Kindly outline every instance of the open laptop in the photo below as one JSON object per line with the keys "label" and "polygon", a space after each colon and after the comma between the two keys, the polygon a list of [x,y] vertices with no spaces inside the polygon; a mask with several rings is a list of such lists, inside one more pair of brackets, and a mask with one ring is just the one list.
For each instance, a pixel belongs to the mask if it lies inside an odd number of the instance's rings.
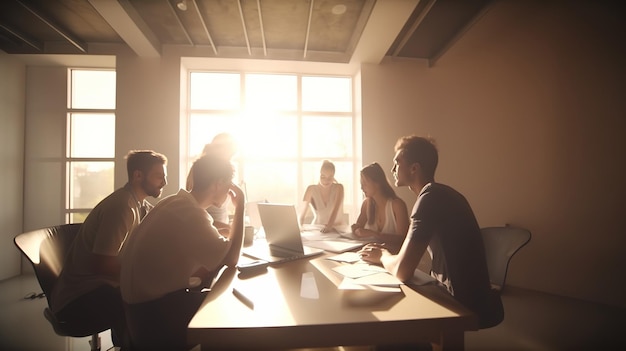
{"label": "open laptop", "polygon": [[257,207],[265,234],[266,242],[258,239],[251,247],[244,247],[243,252],[244,255],[272,263],[276,263],[298,259],[311,257],[322,254],[324,250],[303,246],[299,224],[296,210],[294,205],[267,203],[258,202]]}

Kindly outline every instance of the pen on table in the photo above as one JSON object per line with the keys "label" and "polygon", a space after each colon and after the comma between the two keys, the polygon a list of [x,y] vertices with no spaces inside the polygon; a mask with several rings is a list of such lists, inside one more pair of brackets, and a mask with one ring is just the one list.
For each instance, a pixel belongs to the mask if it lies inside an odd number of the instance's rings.
{"label": "pen on table", "polygon": [[232,293],[243,303],[247,306],[252,309],[254,309],[254,305],[253,301],[248,298],[235,288],[233,288]]}

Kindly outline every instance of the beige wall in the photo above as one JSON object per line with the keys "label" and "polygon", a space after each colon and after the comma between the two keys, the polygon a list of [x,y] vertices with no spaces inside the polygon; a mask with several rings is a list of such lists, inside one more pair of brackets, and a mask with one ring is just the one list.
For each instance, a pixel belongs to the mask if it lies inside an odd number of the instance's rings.
{"label": "beige wall", "polygon": [[[163,195],[173,194],[178,190],[179,178],[178,168],[179,158],[179,123],[180,58],[145,59],[139,58],[132,55],[118,55],[116,60],[117,84],[116,158],[123,167],[116,167],[116,187],[124,185],[128,179],[124,161],[124,157],[131,149],[151,149],[164,154],[168,159],[168,185],[164,190]],[[147,199],[154,203],[154,198]]]}
{"label": "beige wall", "polygon": [[[439,142],[440,164],[436,180],[452,185],[467,196],[482,226],[510,224],[528,227],[533,233],[533,241],[512,261],[508,283],[513,285],[623,306],[626,292],[622,269],[626,268],[623,202],[626,194],[622,169],[626,144],[622,135],[626,128],[626,105],[624,101],[626,56],[624,43],[612,29],[617,23],[611,13],[597,11],[592,7],[579,8],[524,2],[500,2],[430,69],[425,62],[397,61],[363,67],[363,145],[365,162],[380,161],[387,168],[391,167],[392,148],[397,136],[408,134],[432,135]],[[415,198],[407,190],[401,193],[411,206]]]}
{"label": "beige wall", "polygon": [[0,204],[0,251],[0,281],[20,273],[20,263],[19,254],[13,243],[13,238],[22,231],[23,208],[22,193],[23,182],[24,132],[24,112],[25,90],[24,74],[25,70],[24,64],[0,52],[0,122],[2,126],[0,130],[0,193],[2,197]]}

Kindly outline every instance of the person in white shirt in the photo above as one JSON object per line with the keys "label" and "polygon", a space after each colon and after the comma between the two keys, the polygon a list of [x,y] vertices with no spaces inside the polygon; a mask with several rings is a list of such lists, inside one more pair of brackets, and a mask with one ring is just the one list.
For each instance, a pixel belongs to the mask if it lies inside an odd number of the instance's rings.
{"label": "person in white shirt", "polygon": [[343,185],[337,182],[335,178],[335,166],[330,160],[324,160],[320,170],[320,178],[319,183],[308,186],[303,197],[303,204],[300,216],[300,223],[303,224],[310,205],[313,209],[314,217],[312,224],[322,225],[321,232],[328,232],[332,230],[337,226],[348,223],[342,223],[343,212],[344,190]]}
{"label": "person in white shirt", "polygon": [[382,167],[377,163],[372,163],[362,168],[360,181],[362,190],[365,196],[359,216],[356,222],[351,227],[355,237],[371,239],[372,241],[381,242],[398,246],[401,244],[405,237],[409,226],[409,220],[407,206],[405,202],[400,198],[396,194],[389,182]]}
{"label": "person in white shirt", "polygon": [[[186,340],[187,325],[204,299],[204,294],[189,289],[210,285],[212,280],[224,266],[234,267],[238,261],[242,246],[245,197],[241,188],[232,183],[234,168],[228,160],[208,153],[193,163],[193,189],[189,192],[181,188],[178,193],[162,199],[136,229],[125,245],[120,255],[121,259],[120,287],[126,310],[127,324],[133,348],[143,350],[165,349],[170,350],[189,350]],[[223,236],[214,225],[213,219],[206,210],[209,206],[223,203],[229,196],[235,207],[234,217],[228,235]]]}
{"label": "person in white shirt", "polygon": [[[218,134],[212,139],[211,143],[205,145],[202,152],[201,157],[208,154],[212,154],[226,160],[232,160],[238,149],[236,140],[231,134],[223,132]],[[228,197],[221,203],[211,205],[206,209],[214,220],[214,224],[221,234],[227,235],[230,228],[229,219],[229,211],[232,207],[232,203]],[[186,190],[191,191],[193,184],[193,179],[192,175],[193,171],[193,165],[189,172],[186,183]]]}

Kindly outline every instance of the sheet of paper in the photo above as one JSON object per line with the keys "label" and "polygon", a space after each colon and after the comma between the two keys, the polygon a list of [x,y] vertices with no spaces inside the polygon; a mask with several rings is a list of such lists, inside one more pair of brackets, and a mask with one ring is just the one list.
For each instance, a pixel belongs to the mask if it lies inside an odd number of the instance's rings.
{"label": "sheet of paper", "polygon": [[376,273],[374,274],[368,275],[358,278],[354,279],[354,282],[358,284],[367,285],[390,286],[397,286],[402,285],[401,281],[392,275],[388,273]]}
{"label": "sheet of paper", "polygon": [[345,262],[352,263],[360,261],[360,259],[359,255],[355,252],[346,252],[335,256],[327,257],[328,260],[332,260],[340,262]]}
{"label": "sheet of paper", "polygon": [[304,298],[315,299],[319,299],[319,292],[316,283],[314,275],[312,272],[307,272],[302,274],[301,287],[300,296]]}
{"label": "sheet of paper", "polygon": [[369,275],[376,274],[377,272],[373,270],[364,269],[363,265],[355,264],[353,265],[343,265],[332,268],[332,270],[348,278],[356,278],[363,277]]}
{"label": "sheet of paper", "polygon": [[385,268],[384,267],[368,263],[364,261],[363,261],[358,262],[353,264],[357,269],[361,269],[366,271],[381,272],[387,272]]}
{"label": "sheet of paper", "polygon": [[328,240],[307,240],[303,242],[303,245],[324,250],[325,251],[338,253],[351,251],[359,248],[364,244],[357,242],[350,241]]}
{"label": "sheet of paper", "polygon": [[340,284],[339,283],[338,289],[343,290],[368,290],[380,292],[400,292],[402,291],[399,285],[395,286],[389,286],[367,285],[361,284],[356,282],[356,279],[344,278]]}

